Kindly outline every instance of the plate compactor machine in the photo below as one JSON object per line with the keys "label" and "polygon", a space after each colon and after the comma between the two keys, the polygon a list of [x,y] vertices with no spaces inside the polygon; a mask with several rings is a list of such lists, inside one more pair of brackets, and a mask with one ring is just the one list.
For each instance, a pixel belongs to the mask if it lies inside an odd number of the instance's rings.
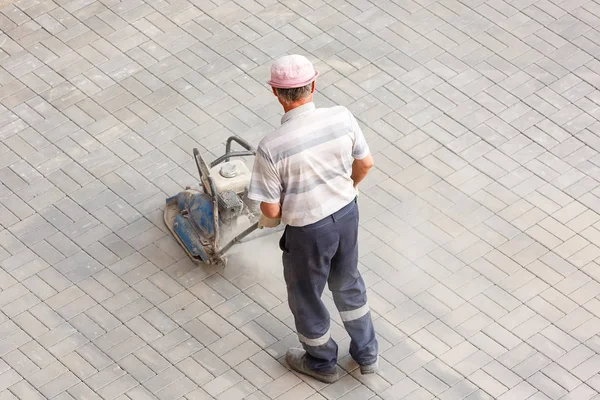
{"label": "plate compactor machine", "polygon": [[[240,157],[256,156],[256,149],[239,137],[233,136],[227,139],[225,153],[208,165],[197,149],[193,148],[193,156],[197,166],[201,184],[196,188],[188,187],[178,194],[167,199],[164,214],[165,223],[176,239],[193,261],[200,263],[225,266],[226,260],[225,253],[234,245],[257,229],[260,215],[259,203],[248,199],[247,193],[252,173]],[[223,244],[225,233],[234,232],[244,225],[248,227]],[[236,152],[231,149],[234,141],[244,149]]]}

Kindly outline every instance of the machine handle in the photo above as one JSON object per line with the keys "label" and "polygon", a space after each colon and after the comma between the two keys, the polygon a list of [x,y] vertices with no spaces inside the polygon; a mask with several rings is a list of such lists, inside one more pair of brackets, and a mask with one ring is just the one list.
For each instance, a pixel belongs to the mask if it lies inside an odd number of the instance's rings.
{"label": "machine handle", "polygon": [[246,141],[236,136],[231,136],[227,139],[226,146],[226,153],[229,153],[231,149],[231,145],[233,141],[237,142],[240,146],[247,150],[252,152],[254,154],[256,153],[256,149]]}
{"label": "machine handle", "polygon": [[[234,157],[249,156],[254,156],[256,153],[256,149],[245,140],[236,136],[230,136],[226,142],[226,153],[211,163],[211,168],[218,164],[222,162],[228,162],[230,158]],[[232,142],[236,142],[237,143],[247,151],[239,151],[231,152]]]}
{"label": "machine handle", "polygon": [[218,194],[214,182],[210,176],[210,172],[198,149],[194,147],[193,153],[203,187],[206,193],[211,197],[213,205],[213,224],[214,228],[213,249],[217,249],[220,233],[219,224],[218,201],[217,196]]}
{"label": "machine handle", "polygon": [[235,244],[239,243],[242,239],[258,229],[258,222],[251,226],[234,238],[228,243],[219,251],[219,255],[222,256]]}
{"label": "machine handle", "polygon": [[211,190],[211,185],[209,181],[210,173],[207,166],[198,149],[194,147],[193,151],[194,159],[195,160],[201,182],[206,193],[208,193],[212,197],[217,194]]}
{"label": "machine handle", "polygon": [[250,151],[235,151],[233,152],[229,152],[221,156],[216,159],[210,164],[211,168],[223,162],[229,161],[229,159],[235,157],[254,156],[256,152]]}

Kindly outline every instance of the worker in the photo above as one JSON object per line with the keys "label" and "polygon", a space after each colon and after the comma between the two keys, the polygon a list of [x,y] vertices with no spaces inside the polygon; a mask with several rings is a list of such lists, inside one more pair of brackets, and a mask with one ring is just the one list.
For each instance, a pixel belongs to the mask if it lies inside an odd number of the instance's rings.
{"label": "worker", "polygon": [[291,369],[326,383],[333,383],[340,377],[337,366],[338,346],[330,335],[330,315],[321,299],[326,283],[331,291],[342,321],[351,339],[350,354],[359,365],[362,375],[377,372],[378,360],[378,345],[367,299],[366,287],[358,268],[358,236],[359,216],[357,203],[358,187],[374,163],[364,136],[355,118],[347,108],[340,106],[329,108],[316,108],[313,102],[317,73],[309,59],[299,55],[289,55],[276,60],[271,67],[271,78],[268,83],[285,111],[279,128],[262,138],[257,150],[248,196],[252,200],[260,202],[260,227],[276,227],[281,221],[286,227],[278,245],[283,253],[282,259],[290,309],[294,317],[297,334],[304,349],[289,349],[286,355],[286,360]]}

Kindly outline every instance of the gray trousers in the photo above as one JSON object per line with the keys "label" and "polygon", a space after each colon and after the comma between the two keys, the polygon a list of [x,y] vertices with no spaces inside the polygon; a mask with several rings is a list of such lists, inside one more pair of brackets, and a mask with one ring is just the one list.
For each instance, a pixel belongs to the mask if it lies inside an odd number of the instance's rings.
{"label": "gray trousers", "polygon": [[284,277],[287,285],[289,307],[293,314],[299,339],[307,353],[308,367],[316,371],[329,372],[336,367],[338,346],[330,334],[330,316],[321,298],[326,283],[328,283],[335,303],[345,327],[351,339],[350,354],[359,365],[369,365],[377,360],[378,346],[368,304],[365,284],[358,270],[358,228],[359,216],[356,201],[353,201],[339,211],[313,224],[302,227],[287,226],[279,244],[283,254]]}

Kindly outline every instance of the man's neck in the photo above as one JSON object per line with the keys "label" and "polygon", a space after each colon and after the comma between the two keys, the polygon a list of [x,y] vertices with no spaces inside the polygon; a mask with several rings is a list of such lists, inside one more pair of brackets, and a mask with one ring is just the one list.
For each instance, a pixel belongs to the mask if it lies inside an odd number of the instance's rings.
{"label": "man's neck", "polygon": [[292,103],[285,105],[287,104],[282,104],[285,113],[286,113],[296,108],[312,102],[312,98],[311,98],[307,100],[303,100],[296,102]]}

